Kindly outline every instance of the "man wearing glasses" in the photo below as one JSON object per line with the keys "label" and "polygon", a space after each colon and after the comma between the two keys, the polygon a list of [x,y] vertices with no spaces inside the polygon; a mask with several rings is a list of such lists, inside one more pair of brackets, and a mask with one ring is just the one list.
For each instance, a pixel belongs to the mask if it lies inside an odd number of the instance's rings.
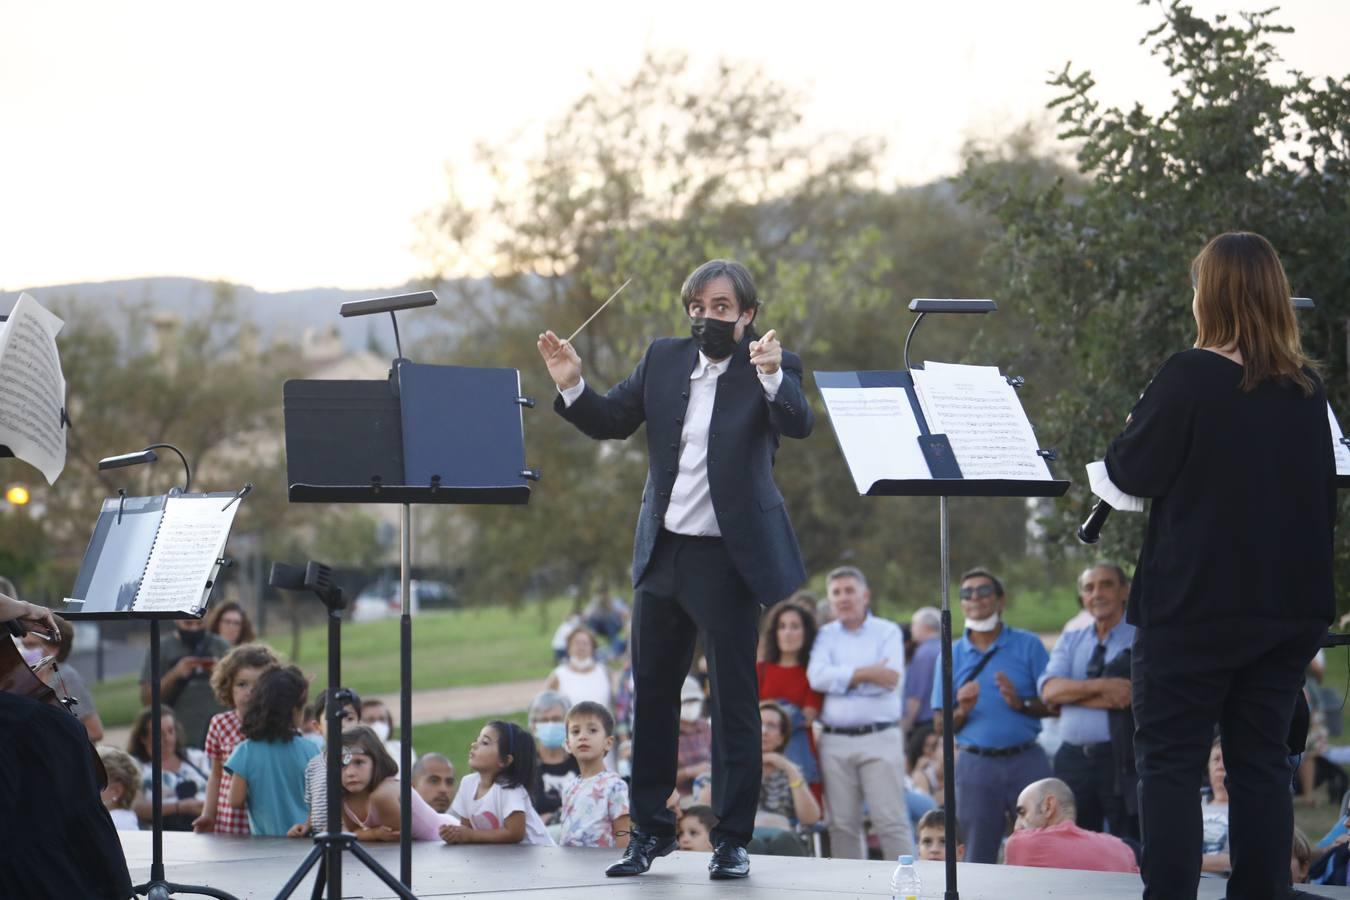
{"label": "man wearing glasses", "polygon": [[[1040,718],[1052,714],[1037,695],[1037,681],[1048,663],[1048,654],[1037,635],[1007,626],[1001,621],[1006,598],[1002,584],[991,572],[976,568],[963,573],[959,594],[966,634],[953,645],[953,685],[956,691],[953,719],[958,750],[955,775],[958,819],[967,831],[967,862],[994,864],[1008,822],[1016,817],[1017,800],[1025,786],[1051,775],[1050,764],[1036,739],[1040,731]],[[935,679],[932,698],[934,710],[942,709],[942,680]]]}
{"label": "man wearing glasses", "polygon": [[[1094,621],[1093,627],[1065,633],[1057,642],[1038,685],[1043,702],[1060,707],[1062,743],[1054,759],[1055,775],[1071,787],[1076,802],[1076,823],[1081,828],[1101,832],[1104,821],[1113,835],[1138,840],[1137,818],[1132,813],[1133,775],[1132,716],[1126,728],[1113,729],[1112,718],[1129,717],[1131,686],[1129,678],[1129,652],[1136,628],[1123,620],[1130,585],[1120,566],[1101,562],[1082,572],[1077,583],[1081,602]],[[1117,730],[1124,732],[1125,740],[1113,746],[1112,735]]]}

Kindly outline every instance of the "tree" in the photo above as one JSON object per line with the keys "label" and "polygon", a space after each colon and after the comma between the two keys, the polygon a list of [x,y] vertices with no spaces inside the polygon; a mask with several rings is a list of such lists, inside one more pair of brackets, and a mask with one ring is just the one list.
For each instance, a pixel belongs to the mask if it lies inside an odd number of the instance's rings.
{"label": "tree", "polygon": [[[1163,5],[1163,21],[1142,40],[1176,81],[1170,107],[1153,114],[1137,104],[1128,110],[1100,108],[1090,73],[1066,67],[1051,83],[1065,91],[1055,102],[1064,139],[1075,142],[1079,178],[1039,183],[1012,178],[986,154],[973,153],[966,168],[967,195],[993,213],[1002,227],[987,257],[991,270],[1003,273],[1003,292],[1029,312],[1035,333],[1021,348],[1028,362],[1056,373],[1062,392],[1035,410],[1042,432],[1052,435],[1072,467],[1077,485],[1047,523],[1049,540],[1066,545],[1089,500],[1080,466],[1100,457],[1149,378],[1167,356],[1194,343],[1188,263],[1212,235],[1233,229],[1264,233],[1280,251],[1295,293],[1318,299],[1318,311],[1302,318],[1305,346],[1323,362],[1334,406],[1347,409],[1346,360],[1339,328],[1350,313],[1350,261],[1342,247],[1350,226],[1350,78],[1315,81],[1296,71],[1281,73],[1272,37],[1290,30],[1273,22],[1273,10],[1205,20],[1179,0]],[[1133,551],[1142,535],[1143,517],[1118,517],[1105,535],[1111,552]],[[1340,558],[1345,569],[1347,543],[1341,538]]]}
{"label": "tree", "polygon": [[[449,312],[464,332],[457,344],[428,349],[457,364],[515,366],[542,408],[526,415],[529,461],[544,473],[528,508],[474,509],[441,515],[444,522],[466,516],[471,525],[459,551],[471,582],[465,594],[479,600],[510,601],[527,589],[621,582],[631,556],[633,519],[647,464],[642,435],[625,443],[594,443],[582,437],[547,408],[556,393],[534,349],[535,336],[547,327],[566,334],[629,276],[633,284],[576,340],[589,382],[604,389],[627,375],[650,339],[688,328],[676,294],[685,275],[705,258],[736,257],[754,271],[764,304],[755,325],[774,329],[806,359],[808,393],[816,404],[812,370],[896,367],[909,318],[903,306],[913,296],[982,296],[983,278],[971,264],[982,252],[986,224],[943,185],[915,190],[884,190],[876,186],[877,141],[821,139],[803,127],[798,97],[753,68],[722,63],[705,81],[682,57],[649,57],[631,79],[617,86],[598,82],[545,130],[539,151],[513,166],[509,147],[482,147],[482,167],[497,191],[482,208],[468,204],[454,179],[446,202],[426,218],[427,254],[438,277],[477,266],[496,271],[491,285],[460,290]],[[898,594],[912,605],[928,598],[937,579],[935,501],[861,501],[838,452],[820,405],[814,437],[785,446],[776,469],[811,572],[820,572],[846,558],[867,568],[879,595]],[[1023,509],[1018,502],[987,502],[957,533],[986,560],[1023,550]],[[934,358],[957,358],[972,334],[957,326],[928,333],[918,349]]]}

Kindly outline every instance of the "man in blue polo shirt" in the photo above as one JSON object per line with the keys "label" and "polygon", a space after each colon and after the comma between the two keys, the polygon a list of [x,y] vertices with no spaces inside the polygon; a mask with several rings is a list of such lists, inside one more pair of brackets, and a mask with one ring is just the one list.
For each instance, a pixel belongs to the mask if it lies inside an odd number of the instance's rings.
{"label": "man in blue polo shirt", "polygon": [[1105,822],[1114,836],[1138,840],[1137,818],[1130,812],[1135,806],[1128,794],[1133,793],[1132,763],[1132,727],[1125,728],[1127,739],[1113,746],[1111,720],[1113,714],[1127,717],[1132,697],[1127,658],[1134,638],[1135,628],[1123,620],[1130,584],[1119,565],[1099,563],[1081,573],[1077,584],[1084,608],[1094,619],[1093,627],[1064,633],[1056,644],[1038,686],[1043,701],[1060,707],[1060,734],[1063,741],[1054,758],[1055,775],[1069,785],[1076,799],[1076,822],[1079,827],[1100,832]]}
{"label": "man in blue polo shirt", "polygon": [[[1051,713],[1038,697],[1037,682],[1048,662],[1048,654],[1037,635],[1004,625],[1001,619],[1006,599],[1003,585],[991,572],[976,568],[962,574],[959,594],[966,634],[953,645],[953,685],[957,692],[953,718],[958,752],[955,775],[957,816],[967,833],[967,862],[994,864],[1008,824],[1016,818],[1017,798],[1030,783],[1052,776],[1049,762],[1037,741],[1041,718]],[[935,679],[931,704],[937,711],[943,704],[941,679]]]}

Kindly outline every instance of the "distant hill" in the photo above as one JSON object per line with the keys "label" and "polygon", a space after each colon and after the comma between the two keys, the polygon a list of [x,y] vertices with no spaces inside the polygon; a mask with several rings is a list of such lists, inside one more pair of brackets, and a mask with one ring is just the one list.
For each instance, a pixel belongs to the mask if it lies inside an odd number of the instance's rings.
{"label": "distant hill", "polygon": [[[344,346],[353,349],[365,349],[373,336],[381,346],[393,350],[392,330],[386,316],[343,318],[338,313],[342,302],[423,290],[424,286],[405,285],[364,289],[315,288],[272,293],[259,291],[247,285],[235,285],[184,277],[154,277],[101,282],[40,286],[0,291],[0,314],[8,313],[21,292],[27,292],[47,307],[70,304],[106,308],[113,328],[122,309],[144,303],[159,311],[174,313],[189,321],[206,313],[218,291],[224,288],[232,291],[241,314],[256,323],[266,340],[303,335],[306,330],[336,327]],[[453,318],[424,309],[399,314],[399,326],[405,344],[452,328]],[[469,279],[445,283],[436,288],[441,313],[454,302],[460,288],[491,291],[489,279]]]}

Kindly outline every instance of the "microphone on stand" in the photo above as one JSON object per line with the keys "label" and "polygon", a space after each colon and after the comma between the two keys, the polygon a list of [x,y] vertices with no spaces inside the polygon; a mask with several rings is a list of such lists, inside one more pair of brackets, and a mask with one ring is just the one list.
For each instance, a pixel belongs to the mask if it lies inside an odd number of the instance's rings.
{"label": "microphone on stand", "polygon": [[1088,517],[1078,529],[1077,536],[1081,543],[1090,545],[1095,544],[1099,541],[1101,530],[1113,509],[1105,500],[1099,499],[1092,510]]}

